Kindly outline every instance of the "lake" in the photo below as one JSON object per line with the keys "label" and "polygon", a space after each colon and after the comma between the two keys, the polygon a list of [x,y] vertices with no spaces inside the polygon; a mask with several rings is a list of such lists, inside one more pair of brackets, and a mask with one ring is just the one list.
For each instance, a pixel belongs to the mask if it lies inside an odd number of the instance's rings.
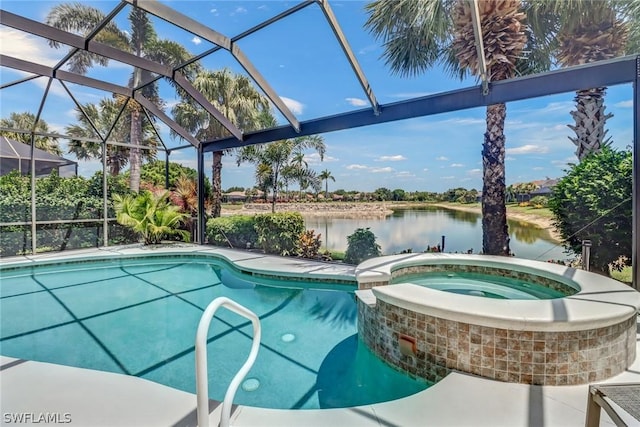
{"label": "lake", "polygon": [[[312,229],[321,234],[322,246],[332,250],[345,251],[347,247],[347,236],[351,234],[358,228],[369,228],[375,235],[384,255],[399,253],[410,248],[413,252],[423,252],[427,246],[435,246],[441,244],[442,236],[445,236],[445,252],[466,252],[472,249],[474,254],[482,250],[482,223],[480,214],[432,207],[425,208],[396,210],[385,218],[367,218],[361,219],[333,217],[305,217],[306,229]],[[509,220],[510,250],[518,257],[545,261],[551,259],[568,259],[562,246],[552,240],[546,231],[524,222]]]}

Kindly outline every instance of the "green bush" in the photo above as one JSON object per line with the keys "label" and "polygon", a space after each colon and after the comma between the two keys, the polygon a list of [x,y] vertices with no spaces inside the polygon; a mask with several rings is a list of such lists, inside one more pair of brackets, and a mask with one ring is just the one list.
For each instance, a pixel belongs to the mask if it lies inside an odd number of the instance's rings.
{"label": "green bush", "polygon": [[[99,172],[88,179],[77,177],[62,178],[54,171],[49,176],[36,178],[36,215],[38,221],[85,219],[97,219],[97,222],[75,223],[37,224],[36,237],[37,251],[74,249],[101,246],[103,242],[103,223],[100,219],[103,212],[102,187],[102,176]],[[31,218],[30,176],[22,176],[16,171],[0,177],[0,222],[8,223],[15,222],[29,222]],[[31,225],[11,225],[0,227],[0,255],[4,257],[31,252]],[[135,235],[113,221],[109,226],[109,245],[136,242]],[[123,178],[108,176],[108,190],[123,189]],[[110,200],[108,206],[108,217],[115,216]]]}
{"label": "green bush", "polygon": [[255,226],[258,236],[258,243],[266,253],[276,254],[285,256],[297,253],[299,238],[305,230],[304,220],[301,214],[297,212],[277,212],[279,213],[261,214],[255,216]]}
{"label": "green bush", "polygon": [[376,238],[373,232],[368,228],[359,228],[355,230],[355,232],[347,237],[348,245],[345,255],[344,262],[351,264],[358,264],[367,259],[373,258],[381,255],[381,248],[376,242]]}
{"label": "green bush", "polygon": [[591,268],[605,274],[609,274],[609,264],[623,256],[627,259],[632,259],[632,185],[633,179],[632,166],[633,162],[631,150],[618,151],[606,146],[599,153],[589,155],[578,164],[574,165],[567,171],[567,175],[558,182],[549,201],[549,208],[555,216],[555,223],[562,237],[565,247],[577,254],[581,254],[581,241],[591,239]]}
{"label": "green bush", "polygon": [[532,198],[529,201],[531,205],[532,205],[536,208],[540,208],[547,207],[548,203],[548,198],[545,196],[536,196]]}
{"label": "green bush", "polygon": [[258,240],[258,235],[255,228],[255,218],[251,215],[231,215],[233,216],[212,218],[207,221],[206,232],[209,243],[220,246],[231,246],[235,248],[246,248],[248,243],[254,246]]}

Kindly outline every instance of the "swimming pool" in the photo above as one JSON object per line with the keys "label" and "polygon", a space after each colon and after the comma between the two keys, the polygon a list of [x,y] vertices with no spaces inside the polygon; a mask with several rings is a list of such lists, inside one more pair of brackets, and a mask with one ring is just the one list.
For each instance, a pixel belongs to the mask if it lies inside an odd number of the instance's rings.
{"label": "swimming pool", "polygon": [[390,282],[392,283],[410,283],[448,292],[466,295],[498,299],[515,299],[528,300],[561,298],[570,295],[568,293],[527,280],[518,278],[473,272],[428,272],[430,273],[404,275]]}
{"label": "swimming pool", "polygon": [[[105,261],[77,262],[2,270],[0,289],[0,343],[2,355],[133,375],[190,392],[195,392],[194,341],[196,328],[203,310],[215,297],[226,296],[252,310],[260,317],[263,331],[261,348],[256,362],[237,393],[235,403],[250,406],[295,409],[346,407],[396,399],[426,389],[430,383],[414,379],[393,369],[377,358],[357,337],[354,286],[339,283],[286,281],[240,273],[221,260],[191,255],[187,257],[145,257]],[[210,398],[221,400],[231,379],[244,361],[251,345],[251,323],[233,313],[221,310],[212,323],[208,344]]]}

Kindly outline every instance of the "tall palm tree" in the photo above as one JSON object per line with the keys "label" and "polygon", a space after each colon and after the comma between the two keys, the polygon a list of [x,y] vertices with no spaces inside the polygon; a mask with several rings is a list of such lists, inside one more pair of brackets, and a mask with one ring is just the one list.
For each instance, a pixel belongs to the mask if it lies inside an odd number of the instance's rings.
{"label": "tall palm tree", "polygon": [[[403,75],[416,75],[441,62],[451,74],[461,78],[470,73],[478,76],[481,70],[474,37],[471,2],[464,0],[399,0],[395,1],[375,0],[366,6],[369,16],[365,25],[370,31],[384,42],[384,57],[393,72]],[[506,106],[501,104],[487,106],[486,116],[487,124],[483,147],[483,196],[482,200],[483,252],[487,254],[508,255],[510,251],[505,202],[505,169],[504,165],[505,145],[504,126],[506,115]],[[514,77],[527,40],[520,0],[486,0],[478,2],[479,14],[489,81],[495,81]]]}
{"label": "tall palm tree", "polygon": [[[232,123],[242,130],[247,131],[255,130],[261,126],[265,117],[262,113],[269,112],[269,100],[255,88],[248,77],[234,73],[228,68],[216,71],[206,70],[197,74],[193,82],[193,86]],[[229,131],[219,122],[213,118],[200,106],[186,100],[174,106],[173,113],[178,123],[193,133],[198,140],[209,140],[229,136]],[[212,215],[216,217],[220,216],[222,195],[221,176],[223,151],[214,151],[213,155],[212,174],[212,187],[213,206]]]}
{"label": "tall palm tree", "polygon": [[[534,34],[538,37],[550,40],[553,54],[560,66],[567,67],[613,58],[623,55],[627,49],[630,29],[634,28],[634,39],[636,43],[640,37],[636,27],[640,26],[639,16],[637,2],[614,0],[585,1],[579,0],[530,0],[528,15],[532,17],[530,24]],[[607,138],[606,121],[613,116],[605,112],[604,97],[606,93],[606,87],[577,90],[575,98],[575,110],[570,113],[574,120],[575,125],[568,125],[575,133],[575,137],[568,137],[576,146],[576,154],[579,160],[609,144],[611,138]],[[635,25],[630,25],[635,16]],[[542,15],[546,19],[538,19]]]}
{"label": "tall palm tree", "polygon": [[335,178],[328,169],[324,169],[319,175],[319,179],[324,181],[325,183],[325,199],[329,198],[328,197],[328,180],[330,179],[335,182]]}
{"label": "tall palm tree", "polygon": [[[18,113],[12,112],[8,118],[0,120],[0,126],[20,130],[32,130],[36,132],[47,133],[51,132],[48,125],[43,119],[39,119],[37,123],[34,122],[36,118],[34,114],[27,112]],[[39,135],[34,135],[35,147],[59,156],[62,155],[62,150],[59,146],[57,138]],[[31,146],[31,134],[27,133],[6,131],[0,131],[0,135],[26,144]]]}
{"label": "tall palm tree", "polygon": [[299,198],[302,198],[303,186],[305,183],[305,175],[304,171],[308,169],[308,164],[305,159],[305,153],[301,150],[297,150],[299,151],[294,152],[290,164],[292,169],[293,175],[297,180],[299,184]]}
{"label": "tall palm tree", "polygon": [[265,144],[261,144],[242,147],[238,152],[237,157],[237,164],[239,165],[244,162],[254,163],[263,173],[269,169],[271,173],[270,187],[272,190],[272,212],[275,212],[275,205],[277,198],[278,187],[281,182],[281,174],[284,168],[289,165],[294,154],[299,151],[309,149],[314,149],[323,160],[326,149],[323,138],[317,135],[277,141]]}
{"label": "tall palm tree", "polygon": [[[97,34],[95,40],[108,44],[136,55],[162,64],[177,65],[185,61],[191,56],[187,50],[179,44],[172,41],[159,39],[145,11],[133,6],[129,15],[130,28],[127,32],[120,30],[112,21]],[[107,17],[100,9],[78,2],[61,4],[53,7],[46,17],[46,24],[74,33],[87,34]],[[136,101],[130,100],[130,133],[129,142],[132,147],[129,152],[130,176],[130,189],[135,192],[139,191],[140,181],[141,151],[137,147],[143,143],[142,107]],[[77,73],[84,73],[95,64],[106,66],[108,62],[107,58],[91,54],[85,51],[80,51],[71,57],[68,63],[70,70]],[[135,68],[129,82],[130,87],[135,88],[151,77],[151,72]],[[161,107],[157,83],[153,83],[141,89],[143,95]],[[58,48],[61,44],[50,40],[51,46]],[[195,66],[184,71],[188,73],[195,70]]]}
{"label": "tall palm tree", "polygon": [[[95,132],[90,122],[96,126],[102,137],[106,136],[111,127],[116,125],[109,136],[109,140],[122,143],[128,142],[130,133],[130,115],[115,123],[116,119],[122,105],[123,99],[104,98],[97,104],[89,103],[82,105],[82,110],[76,106],[76,115],[77,123],[66,127],[66,134],[74,137],[95,138]],[[73,153],[80,160],[102,159],[102,143],[98,142],[84,141],[71,139],[69,143],[69,153]],[[117,176],[129,161],[129,148],[123,146],[107,144],[107,163],[110,175]],[[142,138],[144,146],[153,147],[158,146],[158,139],[150,123],[146,119],[143,123]],[[148,160],[154,160],[156,149],[143,150],[143,157]]]}

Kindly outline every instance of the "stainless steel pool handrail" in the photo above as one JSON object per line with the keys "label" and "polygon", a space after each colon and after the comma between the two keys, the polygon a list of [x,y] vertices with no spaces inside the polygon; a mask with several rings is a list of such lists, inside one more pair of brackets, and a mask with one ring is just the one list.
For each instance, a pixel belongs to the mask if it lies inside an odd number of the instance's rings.
{"label": "stainless steel pool handrail", "polygon": [[208,368],[207,357],[207,337],[211,321],[218,308],[223,307],[252,321],[253,329],[253,340],[249,356],[246,361],[234,377],[231,382],[224,397],[220,422],[220,427],[229,427],[230,423],[231,408],[237,389],[255,361],[258,353],[261,337],[261,326],[258,316],[243,306],[226,297],[218,297],[207,306],[200,320],[196,335],[195,349],[196,363],[197,414],[198,426],[202,427],[209,426]]}

